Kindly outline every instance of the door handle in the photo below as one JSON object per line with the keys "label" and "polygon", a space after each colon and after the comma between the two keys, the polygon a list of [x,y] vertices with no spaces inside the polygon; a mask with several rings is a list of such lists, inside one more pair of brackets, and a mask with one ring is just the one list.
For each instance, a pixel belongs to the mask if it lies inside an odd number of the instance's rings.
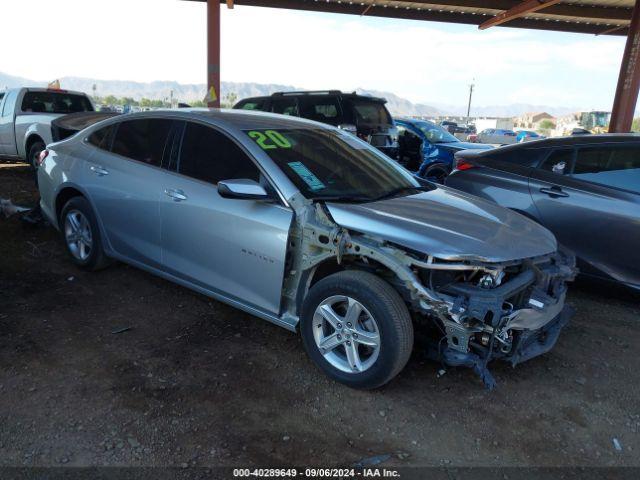
{"label": "door handle", "polygon": [[99,176],[104,176],[109,174],[109,171],[103,168],[103,167],[92,165],[90,168],[91,171],[95,173]]}
{"label": "door handle", "polygon": [[182,190],[172,189],[165,189],[164,193],[175,201],[177,202],[187,200],[188,197],[186,196]]}
{"label": "door handle", "polygon": [[540,189],[540,192],[548,195],[553,198],[558,198],[563,197],[561,198],[569,197],[569,194],[563,192],[561,188],[557,186],[552,186],[554,187],[545,187]]}

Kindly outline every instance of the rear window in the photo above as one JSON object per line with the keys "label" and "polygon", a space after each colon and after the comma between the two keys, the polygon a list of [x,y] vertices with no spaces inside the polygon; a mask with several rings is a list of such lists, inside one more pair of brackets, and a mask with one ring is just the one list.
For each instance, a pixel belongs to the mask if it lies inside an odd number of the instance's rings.
{"label": "rear window", "polygon": [[160,166],[172,121],[167,119],[148,119],[143,119],[124,121],[118,124],[112,148],[112,152],[122,156],[146,163],[155,166]]}
{"label": "rear window", "polygon": [[27,92],[23,98],[21,110],[25,112],[52,113],[64,114],[80,112],[94,111],[92,104],[86,96],[61,92],[45,91],[47,92]]}
{"label": "rear window", "polygon": [[353,108],[356,122],[357,125],[389,125],[393,123],[390,115],[383,103],[364,100],[349,100]]}
{"label": "rear window", "polygon": [[115,126],[111,125],[106,127],[99,129],[95,131],[89,136],[88,141],[91,144],[101,149],[105,150],[109,150],[110,146],[110,142],[111,134]]}

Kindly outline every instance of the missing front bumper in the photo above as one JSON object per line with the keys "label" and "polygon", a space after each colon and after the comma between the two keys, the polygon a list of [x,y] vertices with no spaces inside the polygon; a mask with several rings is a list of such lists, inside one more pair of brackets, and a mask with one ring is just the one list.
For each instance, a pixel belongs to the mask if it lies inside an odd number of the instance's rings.
{"label": "missing front bumper", "polygon": [[463,352],[447,347],[443,349],[428,349],[427,354],[430,358],[441,362],[445,365],[455,367],[461,366],[471,368],[481,379],[486,388],[492,390],[496,385],[496,381],[488,369],[488,362],[494,360],[504,360],[513,366],[549,352],[555,346],[561,331],[568,323],[574,312],[573,308],[565,305],[561,312],[549,322],[540,328],[533,330],[523,330],[518,332],[511,351],[507,354],[487,350],[486,354],[482,356],[472,351]]}

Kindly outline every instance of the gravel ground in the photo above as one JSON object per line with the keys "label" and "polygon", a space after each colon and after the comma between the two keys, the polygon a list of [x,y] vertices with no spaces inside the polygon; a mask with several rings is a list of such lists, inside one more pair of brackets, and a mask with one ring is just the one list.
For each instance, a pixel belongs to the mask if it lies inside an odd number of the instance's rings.
{"label": "gravel ground", "polygon": [[[0,218],[0,466],[227,466],[350,465],[366,457],[391,454],[384,466],[640,466],[640,311],[638,295],[613,287],[578,283],[572,287],[568,301],[578,311],[552,352],[516,368],[497,364],[492,367],[499,389],[488,393],[469,369],[452,369],[438,377],[439,365],[423,359],[418,350],[400,376],[385,388],[374,392],[352,391],[325,378],[306,357],[299,337],[261,320],[120,263],[96,274],[79,271],[67,259],[57,235],[51,228],[27,227],[16,217]],[[0,162],[0,196],[26,205],[35,203],[36,194],[26,166]]]}

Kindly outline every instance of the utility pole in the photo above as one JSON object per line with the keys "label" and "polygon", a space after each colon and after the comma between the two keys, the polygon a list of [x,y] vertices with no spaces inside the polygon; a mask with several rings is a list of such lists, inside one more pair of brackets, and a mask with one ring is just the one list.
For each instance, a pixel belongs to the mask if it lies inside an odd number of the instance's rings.
{"label": "utility pole", "polygon": [[467,124],[469,123],[470,119],[470,110],[471,106],[472,98],[474,87],[474,83],[471,83],[469,86],[469,95],[467,113],[466,117],[467,119]]}

